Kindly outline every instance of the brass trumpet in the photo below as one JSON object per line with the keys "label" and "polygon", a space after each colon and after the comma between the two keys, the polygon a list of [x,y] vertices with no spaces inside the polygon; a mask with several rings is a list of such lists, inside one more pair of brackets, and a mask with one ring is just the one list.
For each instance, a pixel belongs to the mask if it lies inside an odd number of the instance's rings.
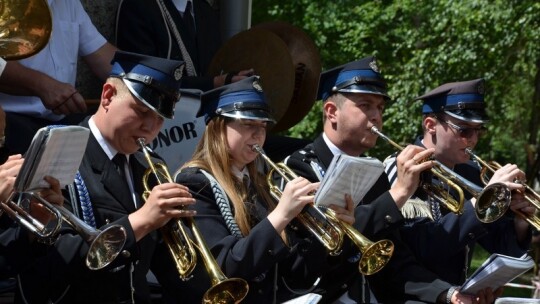
{"label": "brass trumpet", "polygon": [[[460,177],[440,162],[435,161],[435,166],[431,169],[431,173],[439,178],[444,183],[454,190],[458,196],[457,200],[452,197],[445,189],[438,185],[434,185],[431,183],[422,183],[421,186],[425,191],[444,205],[450,211],[459,215],[463,213],[464,194],[460,186],[455,183]],[[401,151],[405,148],[395,142],[378,130],[376,126],[371,126],[371,132],[382,138],[400,151]]]}
{"label": "brass trumpet", "polygon": [[[326,247],[331,255],[338,255],[341,251],[345,233],[359,249],[362,254],[359,263],[359,270],[362,274],[369,275],[376,273],[384,267],[388,262],[393,254],[394,246],[390,240],[382,240],[375,243],[366,238],[351,225],[338,219],[334,211],[330,209],[323,211],[311,203],[297,216],[298,220]],[[263,158],[272,168],[267,175],[267,182],[270,188],[270,194],[278,201],[282,194],[281,190],[273,183],[272,176],[274,171],[280,175],[287,182],[289,182],[298,176],[284,163],[274,163],[264,152],[259,145],[253,145],[252,149],[260,154]]]}
{"label": "brass trumpet", "polygon": [[[509,208],[510,200],[504,204],[496,205],[481,205],[477,203],[477,212],[485,216],[480,220],[484,222],[493,222],[500,218]],[[500,164],[494,161],[485,161],[478,156],[469,147],[465,151],[481,165],[481,179],[484,184],[486,184],[490,181],[485,177],[487,172],[493,173],[502,167]],[[523,185],[525,189],[524,194],[525,199],[538,210],[540,209],[540,195],[523,181],[517,179],[517,182]],[[526,215],[523,213],[518,211],[514,211],[517,215],[521,217],[538,230],[540,230],[540,218],[535,215]]]}
{"label": "brass trumpet", "polygon": [[[3,211],[15,221],[44,241],[49,241],[59,232],[62,222],[66,223],[78,233],[89,245],[89,249],[86,258],[86,264],[89,269],[94,270],[102,269],[111,263],[118,255],[121,251],[125,243],[127,235],[125,228],[119,225],[112,225],[103,230],[100,230],[92,227],[77,217],[63,206],[53,205],[34,193],[28,192],[14,192],[6,202],[0,202],[0,211]],[[22,206],[33,204],[32,199],[37,200],[51,214],[52,220],[52,224],[45,224],[30,215],[30,213]],[[19,194],[18,204],[12,200]]]}
{"label": "brass trumpet", "polygon": [[[496,207],[510,203],[510,191],[503,183],[495,183],[483,188],[469,181],[453,171],[438,161],[434,160],[434,165],[431,169],[432,174],[438,177],[442,182],[447,184],[451,188],[453,188],[460,198],[456,201],[447,191],[438,186],[427,183],[422,183],[422,188],[431,196],[438,200],[447,208],[451,211],[459,215],[463,213],[464,196],[463,189],[472,194],[476,199],[476,215],[481,222],[486,216],[479,210],[480,206],[494,206],[494,208],[484,211],[485,214],[488,215],[496,211]],[[377,127],[372,126],[371,131],[381,137],[399,150],[404,150],[402,146],[396,143],[379,131]]]}
{"label": "brass trumpet", "polygon": [[[207,246],[192,217],[183,219],[184,223],[192,232],[194,240],[190,239],[180,220],[172,221],[161,229],[164,240],[174,260],[181,279],[187,280],[197,264],[197,254],[194,247],[198,249],[207,271],[211,279],[211,288],[207,290],[203,297],[203,303],[221,303],[225,304],[234,303],[240,303],[245,297],[249,291],[249,287],[246,281],[240,278],[227,278],[222,272]],[[173,182],[167,167],[162,163],[158,163],[154,164],[150,156],[149,149],[146,145],[144,138],[139,138],[138,143],[142,149],[149,166],[143,177],[143,185],[145,190],[143,194],[143,199],[146,200],[150,194],[151,190],[148,186],[148,177],[153,173],[159,184],[169,182]]]}

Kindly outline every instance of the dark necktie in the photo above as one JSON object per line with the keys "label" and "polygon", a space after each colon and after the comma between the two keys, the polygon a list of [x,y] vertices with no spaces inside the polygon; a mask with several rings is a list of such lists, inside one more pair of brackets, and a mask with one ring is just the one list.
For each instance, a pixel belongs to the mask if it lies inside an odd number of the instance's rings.
{"label": "dark necktie", "polygon": [[246,174],[244,174],[242,180],[242,182],[247,192],[249,192],[250,188],[250,179],[248,175]]}
{"label": "dark necktie", "polygon": [[188,0],[185,11],[183,15],[183,19],[187,32],[189,36],[189,39],[194,40],[195,40],[196,34],[196,30],[194,20],[192,13],[192,2]]}
{"label": "dark necktie", "polygon": [[112,159],[114,164],[117,172],[127,184],[128,183],[126,177],[125,173],[125,169],[127,161],[126,155],[119,153],[117,153]]}

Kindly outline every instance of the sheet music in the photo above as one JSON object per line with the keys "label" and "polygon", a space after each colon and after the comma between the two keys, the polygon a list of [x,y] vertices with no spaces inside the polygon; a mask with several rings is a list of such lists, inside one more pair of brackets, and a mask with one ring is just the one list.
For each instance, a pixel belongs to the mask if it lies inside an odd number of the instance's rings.
{"label": "sheet music", "polygon": [[319,302],[322,297],[321,295],[313,293],[309,293],[304,295],[288,301],[281,303],[284,304],[315,304]]}
{"label": "sheet music", "polygon": [[335,156],[327,170],[315,197],[315,204],[325,206],[333,204],[345,207],[346,205],[344,198],[344,194],[350,194],[356,206],[375,183],[383,172],[384,168],[382,162],[377,159],[368,157],[355,157],[342,154]]}
{"label": "sheet music", "polygon": [[520,258],[512,257],[500,254],[492,254],[473,274],[463,285],[459,292],[475,295],[479,291],[487,287],[491,287],[493,290],[504,285],[530,269],[534,266],[534,261],[530,256],[526,255]]}
{"label": "sheet music", "polygon": [[47,175],[52,176],[59,180],[61,188],[73,182],[76,173],[82,160],[90,132],[90,130],[86,128],[78,126],[64,126],[50,129],[45,127],[39,130],[34,137],[30,147],[24,157],[25,159],[15,184],[15,189],[20,192],[37,190],[38,189],[49,188],[48,184],[43,178]]}

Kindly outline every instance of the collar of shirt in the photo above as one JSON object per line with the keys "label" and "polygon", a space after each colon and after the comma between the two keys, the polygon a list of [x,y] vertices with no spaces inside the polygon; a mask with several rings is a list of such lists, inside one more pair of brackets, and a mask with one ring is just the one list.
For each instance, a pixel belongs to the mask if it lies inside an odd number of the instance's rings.
{"label": "collar of shirt", "polygon": [[193,7],[193,1],[189,0],[172,0],[172,1],[176,8],[180,13],[181,13],[182,17],[186,9],[187,3],[188,2],[192,2],[192,9]]}
{"label": "collar of shirt", "polygon": [[325,133],[323,133],[323,139],[330,150],[334,156],[336,155],[345,154],[347,154],[346,153],[339,149],[336,145],[332,143]]}
{"label": "collar of shirt", "polygon": [[234,166],[232,166],[231,169],[231,171],[235,177],[236,176],[240,181],[243,181],[243,177],[245,176],[249,176],[247,177],[250,178],[249,172],[247,169],[247,167],[244,167],[243,170],[240,170]]}
{"label": "collar of shirt", "polygon": [[[89,120],[89,126],[90,130],[105,153],[106,153],[111,161],[118,152],[117,150],[108,143],[102,135],[100,131],[95,124],[95,123],[92,116]],[[127,162],[129,165],[129,158],[126,154],[127,160],[128,158]]]}

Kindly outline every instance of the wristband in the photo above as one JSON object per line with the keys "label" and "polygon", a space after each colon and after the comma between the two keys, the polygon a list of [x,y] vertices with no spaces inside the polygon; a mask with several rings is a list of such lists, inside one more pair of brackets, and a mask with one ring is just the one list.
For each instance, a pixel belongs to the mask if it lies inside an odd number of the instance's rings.
{"label": "wristband", "polygon": [[451,304],[452,302],[452,296],[455,291],[458,290],[459,287],[455,286],[451,286],[448,290],[446,297],[446,304]]}

